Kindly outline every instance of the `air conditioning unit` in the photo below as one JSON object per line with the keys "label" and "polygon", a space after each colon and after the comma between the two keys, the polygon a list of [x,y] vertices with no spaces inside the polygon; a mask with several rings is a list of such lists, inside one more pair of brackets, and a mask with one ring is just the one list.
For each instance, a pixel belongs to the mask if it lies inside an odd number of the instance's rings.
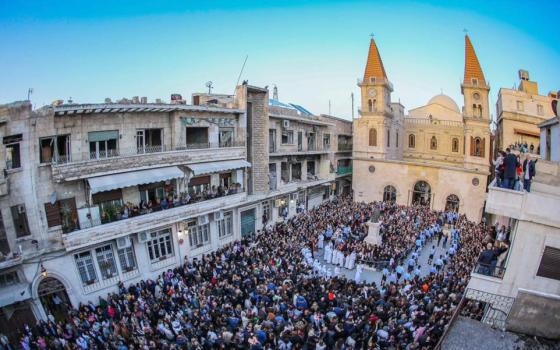
{"label": "air conditioning unit", "polygon": [[283,120],[282,123],[283,128],[285,128],[285,129],[290,127],[290,121],[288,120]]}
{"label": "air conditioning unit", "polygon": [[224,220],[222,219],[224,219],[224,215],[223,211],[219,211],[214,213],[214,221]]}
{"label": "air conditioning unit", "polygon": [[119,249],[123,249],[127,248],[131,246],[131,240],[129,236],[127,236],[123,237],[117,238],[116,243],[117,241],[117,248]]}
{"label": "air conditioning unit", "polygon": [[138,233],[138,241],[141,243],[145,243],[151,240],[151,235],[149,232],[145,231]]}
{"label": "air conditioning unit", "polygon": [[208,215],[205,215],[198,217],[197,224],[200,225],[204,225],[209,223],[209,219]]}
{"label": "air conditioning unit", "polygon": [[23,205],[18,205],[17,208],[18,214],[24,214],[25,212],[25,206]]}

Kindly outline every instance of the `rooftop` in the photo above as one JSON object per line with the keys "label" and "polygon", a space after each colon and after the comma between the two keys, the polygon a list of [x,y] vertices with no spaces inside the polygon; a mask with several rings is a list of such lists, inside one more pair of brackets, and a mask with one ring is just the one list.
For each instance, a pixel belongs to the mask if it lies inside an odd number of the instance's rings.
{"label": "rooftop", "polygon": [[119,103],[102,103],[98,104],[68,104],[53,107],[55,115],[87,114],[94,113],[149,112],[162,112],[185,111],[213,112],[216,113],[244,113],[244,110],[206,106],[179,104],[149,103],[144,104],[140,103],[125,104]]}

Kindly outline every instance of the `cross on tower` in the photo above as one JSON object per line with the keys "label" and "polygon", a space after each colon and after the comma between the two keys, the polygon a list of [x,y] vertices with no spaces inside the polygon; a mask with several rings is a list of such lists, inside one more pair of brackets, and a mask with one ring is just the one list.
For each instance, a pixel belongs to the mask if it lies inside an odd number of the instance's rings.
{"label": "cross on tower", "polygon": [[463,31],[465,34],[466,36],[468,32],[468,29],[464,28],[466,29],[463,29]]}
{"label": "cross on tower", "polygon": [[373,40],[374,35],[373,31],[371,34],[370,32],[370,36]]}

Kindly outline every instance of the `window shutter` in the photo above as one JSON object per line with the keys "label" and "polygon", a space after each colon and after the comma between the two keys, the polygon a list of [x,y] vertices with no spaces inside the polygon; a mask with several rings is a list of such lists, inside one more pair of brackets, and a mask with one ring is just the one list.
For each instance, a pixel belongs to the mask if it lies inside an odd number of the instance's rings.
{"label": "window shutter", "polygon": [[560,266],[560,249],[555,248],[546,246],[537,272],[537,276],[558,280],[560,280],[560,269],[557,267]]}
{"label": "window shutter", "polygon": [[472,135],[470,138],[470,156],[474,156],[475,154],[475,149],[474,138]]}
{"label": "window shutter", "polygon": [[482,138],[481,143],[481,157],[485,158],[485,138]]}
{"label": "window shutter", "polygon": [[51,227],[58,226],[62,224],[61,222],[60,211],[59,202],[57,201],[54,205],[50,203],[46,203],[44,204],[45,208],[45,212],[48,226],[49,228]]}

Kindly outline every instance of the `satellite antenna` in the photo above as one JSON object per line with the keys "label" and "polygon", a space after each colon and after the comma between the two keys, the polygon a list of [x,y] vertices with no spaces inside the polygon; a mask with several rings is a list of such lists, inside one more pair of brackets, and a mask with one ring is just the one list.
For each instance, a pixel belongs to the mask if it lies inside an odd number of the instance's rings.
{"label": "satellite antenna", "polygon": [[208,94],[211,94],[211,91],[213,87],[213,83],[212,81],[208,81],[208,83],[207,81],[205,85],[208,89]]}

